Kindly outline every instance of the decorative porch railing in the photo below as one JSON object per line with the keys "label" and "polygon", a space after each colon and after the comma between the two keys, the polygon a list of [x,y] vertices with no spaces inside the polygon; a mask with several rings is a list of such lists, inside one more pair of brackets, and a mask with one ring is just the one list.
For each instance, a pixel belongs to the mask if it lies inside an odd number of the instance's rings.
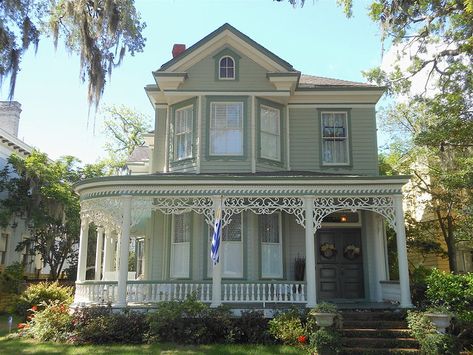
{"label": "decorative porch railing", "polygon": [[[306,303],[306,283],[290,281],[266,281],[246,282],[222,281],[222,287],[221,302],[229,304],[234,303],[262,303],[263,307],[267,303]],[[212,282],[152,281],[127,281],[127,302],[131,304],[149,304],[173,300],[185,300],[190,294],[195,294],[196,298],[205,303],[210,303],[212,299]],[[76,284],[75,301],[79,304],[98,304],[115,303],[117,299],[117,282],[105,281],[87,281]]]}

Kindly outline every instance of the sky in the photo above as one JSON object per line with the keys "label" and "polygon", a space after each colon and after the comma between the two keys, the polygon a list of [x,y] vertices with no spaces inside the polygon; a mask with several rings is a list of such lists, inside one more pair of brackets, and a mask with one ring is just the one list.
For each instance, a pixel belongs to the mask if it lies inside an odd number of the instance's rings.
{"label": "sky", "polygon": [[[381,64],[381,44],[379,28],[367,16],[369,0],[354,1],[354,18],[347,19],[334,0],[307,0],[303,8],[294,8],[286,1],[278,2],[271,0],[135,0],[136,8],[147,25],[143,36],[147,38],[144,52],[126,56],[122,65],[114,69],[111,80],[107,82],[101,105],[124,105],[148,116],[152,123],[153,110],[143,88],[154,81],[151,73],[172,58],[171,50],[174,43],[182,43],[189,47],[225,23],[230,24],[263,46],[291,64],[302,73],[348,80],[365,82],[361,72]],[[50,39],[42,38],[36,55],[32,49],[24,56],[18,77],[14,99],[22,104],[19,134],[20,139],[46,153],[53,159],[66,155],[76,156],[85,163],[91,163],[106,155],[103,148],[105,142],[101,114],[88,116],[87,85],[79,79],[79,59],[77,55],[68,53],[60,44],[56,52]],[[7,80],[0,91],[0,100],[6,100],[8,93]]]}

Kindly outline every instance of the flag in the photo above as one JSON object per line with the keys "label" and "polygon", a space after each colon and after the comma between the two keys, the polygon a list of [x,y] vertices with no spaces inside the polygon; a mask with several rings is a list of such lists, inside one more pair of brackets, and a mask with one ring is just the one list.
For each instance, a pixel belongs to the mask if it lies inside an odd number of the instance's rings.
{"label": "flag", "polygon": [[211,250],[210,256],[213,263],[215,266],[219,261],[219,250],[221,235],[221,231],[222,223],[221,216],[222,212],[220,206],[216,211],[216,212],[213,235],[212,237]]}

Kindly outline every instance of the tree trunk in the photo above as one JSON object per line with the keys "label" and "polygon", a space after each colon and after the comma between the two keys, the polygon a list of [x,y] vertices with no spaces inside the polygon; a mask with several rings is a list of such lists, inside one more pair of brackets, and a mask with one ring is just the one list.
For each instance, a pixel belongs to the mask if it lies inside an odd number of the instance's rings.
{"label": "tree trunk", "polygon": [[456,245],[454,237],[454,234],[453,219],[451,215],[447,215],[447,237],[446,239],[447,249],[449,264],[450,271],[454,273],[457,273],[456,251]]}
{"label": "tree trunk", "polygon": [[[441,212],[439,208],[437,208],[436,211],[437,218],[447,247],[447,252],[450,272],[457,273],[456,252],[456,244],[454,238],[454,233],[453,218],[449,213],[445,219],[443,218]],[[446,223],[445,225],[445,220],[446,218]]]}

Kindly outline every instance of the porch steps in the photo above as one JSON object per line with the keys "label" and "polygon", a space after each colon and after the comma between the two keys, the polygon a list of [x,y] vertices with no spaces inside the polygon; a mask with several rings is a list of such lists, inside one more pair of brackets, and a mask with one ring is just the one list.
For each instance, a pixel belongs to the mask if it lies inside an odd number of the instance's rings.
{"label": "porch steps", "polygon": [[342,313],[342,348],[343,346],[342,354],[358,355],[359,354],[375,354],[379,355],[388,354],[419,354],[419,343],[410,335],[405,318],[405,312],[397,310],[344,310]]}

